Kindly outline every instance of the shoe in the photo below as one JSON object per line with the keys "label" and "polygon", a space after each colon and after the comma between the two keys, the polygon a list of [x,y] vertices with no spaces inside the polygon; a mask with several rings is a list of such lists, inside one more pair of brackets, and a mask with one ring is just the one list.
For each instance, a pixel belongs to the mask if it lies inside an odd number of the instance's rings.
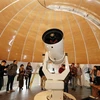
{"label": "shoe", "polygon": [[10,93],[10,91],[6,91],[6,93]]}
{"label": "shoe", "polygon": [[19,87],[19,90],[23,90],[24,89]]}
{"label": "shoe", "polygon": [[73,90],[74,90],[74,88],[70,88]]}
{"label": "shoe", "polygon": [[10,92],[15,92],[15,90],[10,90]]}
{"label": "shoe", "polygon": [[73,90],[76,91],[76,89]]}
{"label": "shoe", "polygon": [[74,88],[71,89],[74,91],[76,91],[76,89]]}

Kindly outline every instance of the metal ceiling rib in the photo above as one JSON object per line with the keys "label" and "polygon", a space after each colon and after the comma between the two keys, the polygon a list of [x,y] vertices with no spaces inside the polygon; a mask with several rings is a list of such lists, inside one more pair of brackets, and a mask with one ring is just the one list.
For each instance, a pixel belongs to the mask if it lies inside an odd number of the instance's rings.
{"label": "metal ceiling rib", "polygon": [[70,31],[72,39],[73,46],[74,54],[74,59],[75,61],[74,62],[76,63],[76,53],[74,40],[71,27],[68,17],[66,16],[70,29]]}
{"label": "metal ceiling rib", "polygon": [[7,24],[4,28],[0,35],[0,38],[2,36],[5,30],[14,18],[24,9],[35,1],[36,0],[33,0],[27,4],[14,15]]}
{"label": "metal ceiling rib", "polygon": [[100,44],[96,35],[95,36],[95,32],[92,27],[90,23],[87,21],[87,22],[89,25],[94,34],[96,40],[98,45],[99,50],[100,48]]}
{"label": "metal ceiling rib", "polygon": [[[15,37],[16,37],[18,33],[24,22],[26,20],[31,11],[28,13],[28,15],[26,15],[26,16],[23,20],[18,29],[17,31],[16,29],[16,33]],[[29,5],[33,3],[33,1],[30,3],[26,5],[28,6],[23,7],[17,14],[16,16],[24,9],[29,6]],[[10,53],[9,51],[7,59],[9,60],[9,59],[11,52]],[[10,51],[12,50],[12,46],[13,46],[14,41],[13,39],[12,45],[10,49]],[[13,19],[15,17],[14,15]],[[34,7],[33,8],[34,10]]]}
{"label": "metal ceiling rib", "polygon": [[[38,30],[37,30],[35,42],[33,51],[32,62],[34,61],[34,54],[36,50],[36,46],[38,38],[40,28],[43,18],[46,13],[46,11],[44,11],[44,13],[42,17],[41,19],[40,17],[40,22],[38,26]],[[41,54],[41,56],[42,56],[42,55]]]}
{"label": "metal ceiling rib", "polygon": [[[76,63],[89,63],[87,64],[94,63],[100,63],[100,13],[98,9],[96,8],[100,8],[99,5],[100,5],[98,0],[90,0],[92,1],[84,0],[38,0],[43,2],[44,5],[48,7],[52,7],[48,9],[45,7],[40,5],[38,1],[36,0],[2,0],[3,5],[5,1],[5,5],[1,6],[0,9],[2,8],[1,12],[0,13],[0,42],[0,59],[2,59],[11,60],[16,59],[20,61],[25,61],[40,62],[44,59],[42,59],[42,54],[45,53],[45,49],[43,43],[42,38],[41,38],[44,32],[49,29],[53,28],[57,28],[63,31],[64,35],[64,46],[65,52],[69,54],[68,55],[69,63],[75,62]],[[98,11],[95,10],[97,9]]]}
{"label": "metal ceiling rib", "polygon": [[89,60],[88,53],[85,41],[81,28],[79,23],[76,17],[73,15],[79,28],[80,29],[80,33],[82,37],[85,48],[86,56],[87,60],[87,64],[89,64]]}
{"label": "metal ceiling rib", "polygon": [[[22,48],[21,59],[20,58],[21,62],[23,58],[23,52],[25,48],[25,43],[26,45],[27,38],[29,34],[33,24],[34,24],[34,20],[36,19],[33,19],[33,21],[28,31],[26,38],[24,42],[24,44]],[[38,7],[38,3],[29,13],[28,15],[29,15],[34,11],[32,10],[36,10],[34,9]],[[27,15],[26,19],[28,17]],[[33,54],[33,56],[34,56],[34,55]]]}
{"label": "metal ceiling rib", "polygon": [[20,0],[16,0],[12,2],[5,7],[0,10],[0,13],[5,10],[9,7],[18,2]]}
{"label": "metal ceiling rib", "polygon": [[81,10],[80,9],[69,6],[53,5],[49,5],[48,7],[47,5],[47,8],[55,11],[61,11],[73,13],[83,17],[90,21],[94,24],[100,29],[100,20],[98,19],[94,16],[90,14],[85,11]]}

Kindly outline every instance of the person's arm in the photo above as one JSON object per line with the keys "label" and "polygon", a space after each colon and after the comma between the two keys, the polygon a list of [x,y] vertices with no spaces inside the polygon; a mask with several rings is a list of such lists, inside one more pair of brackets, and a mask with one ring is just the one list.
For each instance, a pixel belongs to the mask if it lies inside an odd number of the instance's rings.
{"label": "person's arm", "polygon": [[0,65],[0,76],[3,72],[2,67]]}
{"label": "person's arm", "polygon": [[100,70],[97,70],[97,76],[100,77]]}
{"label": "person's arm", "polygon": [[82,74],[82,70],[80,66],[81,76]]}

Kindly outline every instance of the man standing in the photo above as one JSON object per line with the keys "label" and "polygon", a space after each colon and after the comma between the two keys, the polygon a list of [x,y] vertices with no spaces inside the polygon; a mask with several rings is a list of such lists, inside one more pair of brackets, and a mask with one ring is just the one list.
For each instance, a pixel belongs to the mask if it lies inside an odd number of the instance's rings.
{"label": "man standing", "polygon": [[26,89],[29,89],[30,85],[30,82],[32,74],[33,69],[30,62],[28,62],[26,68],[25,72],[26,76],[25,75],[26,83]]}
{"label": "man standing", "polygon": [[59,69],[59,73],[62,73],[65,69],[65,64],[62,64],[60,68]]}
{"label": "man standing", "polygon": [[[15,78],[17,70],[17,60],[14,60],[12,64],[9,65],[7,75],[8,73],[8,77],[7,88],[6,89],[7,93],[14,92],[13,87],[14,78]],[[10,92],[9,90],[10,87]]]}
{"label": "man standing", "polygon": [[6,71],[5,67],[6,61],[4,60],[3,59],[0,65],[0,91],[3,85],[3,80],[4,82],[3,78],[5,69]]}
{"label": "man standing", "polygon": [[79,63],[78,62],[76,66],[77,70],[77,80],[79,80],[79,83],[81,89],[82,87],[82,81],[81,80],[82,70]]}
{"label": "man standing", "polygon": [[[70,71],[66,77],[65,76],[64,83],[64,92],[67,92],[68,94],[68,83],[70,79]],[[60,75],[65,69],[65,64],[62,64],[58,71],[59,71]]]}
{"label": "man standing", "polygon": [[44,90],[45,88],[45,84],[46,78],[44,73],[42,69],[43,69],[42,65],[39,70],[39,74],[41,78],[41,90]]}
{"label": "man standing", "polygon": [[77,78],[77,68],[76,68],[74,63],[72,63],[70,71],[71,71],[72,81],[72,90],[76,91],[74,90],[76,90]]}

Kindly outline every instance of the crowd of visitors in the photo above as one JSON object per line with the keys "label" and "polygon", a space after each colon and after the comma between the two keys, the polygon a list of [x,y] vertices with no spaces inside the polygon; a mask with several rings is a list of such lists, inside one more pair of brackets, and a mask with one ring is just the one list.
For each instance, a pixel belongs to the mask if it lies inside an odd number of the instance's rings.
{"label": "crowd of visitors", "polygon": [[[9,64],[6,66],[6,62],[7,64],[6,60],[2,60],[0,66],[0,91],[2,89],[4,81],[4,75],[7,75],[8,79],[7,78],[6,92],[9,93],[14,92],[13,85],[16,74],[17,76],[17,80],[19,84],[19,89],[22,90],[23,90],[24,80],[25,78],[26,83],[25,81],[26,85],[26,89],[29,89],[30,87],[30,83],[31,77],[33,70],[33,69],[30,62],[28,62],[26,67],[25,69],[24,64],[21,64],[19,69],[18,67],[18,64],[17,66],[18,61],[17,60],[13,60],[13,63]],[[20,70],[18,71],[19,73],[18,72],[17,74],[17,69],[18,69]]]}
{"label": "crowd of visitors", "polygon": [[[0,66],[0,90],[2,89],[4,81],[4,74],[7,75],[8,78],[7,79],[6,92],[9,93],[14,92],[13,85],[16,74],[17,76],[17,80],[19,85],[17,86],[19,86],[19,90],[23,90],[24,83],[24,79],[25,81],[26,89],[29,89],[30,87],[30,82],[33,70],[33,69],[30,62],[29,61],[25,67],[24,64],[20,64],[20,65],[19,69],[17,63],[19,62],[16,60],[12,61],[14,62],[10,64],[7,64],[6,60],[2,60]],[[69,67],[70,70],[68,74],[64,80],[64,92],[67,92],[68,94],[68,89],[69,83],[73,91],[76,91],[77,85],[81,86],[79,87],[82,88],[82,79],[81,79],[83,72],[82,74],[82,70],[79,63],[75,64],[76,63],[72,63]],[[45,90],[45,81],[47,80],[45,75],[42,69],[43,66],[42,65],[39,69],[39,75],[41,79],[41,90]],[[96,73],[97,79],[99,79],[100,81],[100,69],[96,70],[97,68],[94,66],[92,70],[90,72],[90,76],[91,76],[90,80],[93,81],[95,81],[95,75]],[[58,71],[59,75],[60,74],[65,70],[66,66],[65,64],[61,64],[61,66]],[[17,73],[17,69],[18,71],[20,73]],[[99,83],[100,85],[100,82]]]}
{"label": "crowd of visitors", "polygon": [[[81,80],[82,70],[79,63],[76,64],[76,66],[73,62],[69,67],[70,70],[68,74],[64,80],[64,92],[68,92],[68,87],[69,81],[71,86],[72,86],[72,90],[74,90],[75,92],[77,85],[81,86],[79,87],[82,88],[82,84]],[[65,64],[62,64],[58,71],[60,73],[62,73],[65,69]],[[79,80],[79,85],[78,83]]]}

